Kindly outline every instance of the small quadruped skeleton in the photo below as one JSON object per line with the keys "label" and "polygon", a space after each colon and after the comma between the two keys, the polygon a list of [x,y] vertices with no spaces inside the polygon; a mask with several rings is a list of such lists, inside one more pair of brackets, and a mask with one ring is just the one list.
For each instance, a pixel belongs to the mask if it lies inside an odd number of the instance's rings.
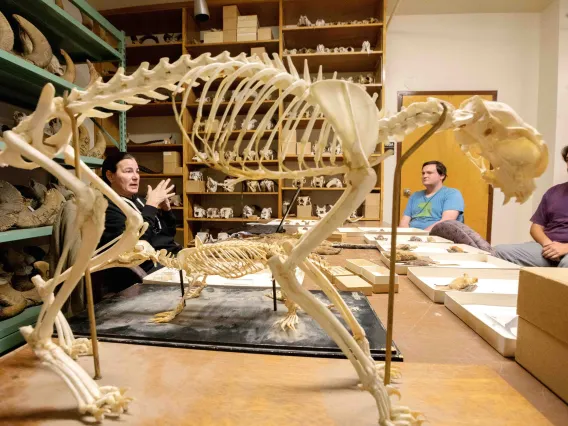
{"label": "small quadruped skeleton", "polygon": [[[36,327],[22,327],[22,332],[38,357],[64,380],[78,400],[80,413],[89,413],[100,419],[107,414],[120,414],[130,402],[121,389],[110,386],[99,387],[65,351],[50,340],[53,326],[59,324],[71,353],[88,351],[89,343],[75,344],[59,310],[83,274],[117,264],[132,265],[155,256],[148,247],[136,244],[145,226],[140,215],[76,158],[69,143],[77,128],[87,117],[104,118],[112,114],[106,111],[124,111],[134,104],[147,104],[151,99],[164,100],[168,98],[155,90],[166,89],[182,96],[180,111],[186,109],[192,87],[203,85],[203,93],[208,93],[214,80],[223,78],[209,107],[210,113],[204,116],[204,99],[199,104],[191,134],[184,130],[180,114],[173,103],[177,121],[185,140],[196,153],[199,145],[205,155],[203,162],[240,182],[247,180],[303,179],[318,176],[345,175],[346,188],[332,209],[295,244],[284,240],[281,250],[266,249],[263,255],[274,276],[289,299],[314,318],[335,341],[355,368],[363,389],[369,391],[376,401],[380,425],[419,425],[421,417],[407,407],[393,405],[389,396],[397,391],[381,382],[379,369],[372,358],[364,331],[327,278],[309,259],[309,254],[357,209],[377,182],[374,167],[391,154],[372,157],[379,143],[401,139],[417,127],[444,121],[441,130],[455,129],[457,142],[480,170],[486,181],[504,192],[506,201],[513,197],[523,203],[535,189],[534,179],[544,173],[548,158],[546,146],[538,133],[505,104],[484,101],[477,96],[467,100],[457,109],[436,99],[414,104],[392,117],[383,117],[371,96],[357,84],[335,79],[323,80],[321,67],[314,84],[306,63],[302,78],[289,59],[287,70],[278,56],[248,57],[244,54],[234,57],[225,52],[214,57],[207,53],[193,59],[186,54],[171,64],[165,57],[152,69],[145,62],[130,76],[121,69],[106,83],[100,79],[85,90],[73,89],[67,97],[54,97],[54,87],[48,84],[43,90],[36,111],[2,137],[7,146],[0,154],[0,164],[29,169],[42,166],[77,194],[79,215],[75,224],[84,239],[76,263],[67,271],[57,270],[47,283],[37,276],[32,279],[45,300]],[[323,114],[323,122],[312,163],[307,164],[303,154],[293,166],[276,152],[277,167],[268,169],[261,159],[246,162],[241,158],[232,163],[226,159],[225,152],[257,151],[267,153],[281,126],[284,134],[293,134],[309,108],[313,110],[299,143],[307,144],[316,120]],[[102,194],[112,200],[126,215],[126,230],[105,252],[95,251],[103,228],[106,203]],[[243,128],[234,142],[229,143],[230,130],[239,114],[246,114],[246,121],[259,114],[259,108],[273,93],[280,95],[261,120],[251,137]],[[347,327],[306,289],[301,286],[294,274],[297,266],[322,289],[345,320]],[[100,194],[51,159],[62,152],[68,164],[74,164]],[[238,78],[239,82],[230,98],[215,131],[212,126],[220,107],[220,101]],[[43,140],[43,128],[52,118],[59,118],[63,125],[56,134]],[[260,141],[281,103],[286,109],[264,143]],[[287,152],[289,144],[297,142],[290,135],[284,141],[281,153]],[[344,160],[337,164],[334,154],[340,143]],[[229,263],[218,267],[235,269],[238,265],[231,256]],[[330,137],[332,156],[323,156]],[[54,296],[54,288],[62,282],[59,292]],[[197,132],[203,121],[204,132]]]}

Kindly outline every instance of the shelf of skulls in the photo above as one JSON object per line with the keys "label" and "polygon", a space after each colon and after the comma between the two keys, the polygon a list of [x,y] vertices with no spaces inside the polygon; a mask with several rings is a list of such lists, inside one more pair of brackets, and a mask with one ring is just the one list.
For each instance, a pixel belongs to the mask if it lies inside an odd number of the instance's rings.
{"label": "shelf of skulls", "polygon": [[188,195],[208,195],[206,196],[213,195],[237,195],[248,196],[277,195],[280,193],[278,192],[187,192]]}
{"label": "shelf of skulls", "polygon": [[187,52],[193,56],[198,56],[201,54],[208,52],[213,56],[220,54],[225,51],[228,51],[233,56],[237,56],[241,53],[245,53],[248,57],[250,53],[250,49],[256,47],[264,47],[267,53],[272,57],[272,53],[279,53],[279,40],[273,40],[240,41],[215,43],[208,43],[190,44],[186,45]]}
{"label": "shelf of skulls", "polygon": [[[271,100],[267,100],[262,102],[259,106],[257,112],[260,113],[265,113],[274,105],[275,101]],[[225,101],[219,103],[217,111],[218,114],[222,114],[230,103],[229,101]],[[254,101],[245,101],[240,111],[244,113],[249,110],[252,105],[253,105]],[[188,104],[188,108],[191,113],[196,114],[199,107],[199,103],[195,102],[195,103]],[[202,113],[207,114],[209,113],[213,104],[212,103],[204,103],[202,107]]]}
{"label": "shelf of skulls", "polygon": [[377,22],[366,24],[339,25],[301,26],[283,27],[284,45],[287,49],[299,48],[304,47],[307,39],[314,47],[319,44],[323,44],[327,47],[344,46],[361,46],[364,41],[368,41],[375,45],[380,42],[382,33],[382,23]]}

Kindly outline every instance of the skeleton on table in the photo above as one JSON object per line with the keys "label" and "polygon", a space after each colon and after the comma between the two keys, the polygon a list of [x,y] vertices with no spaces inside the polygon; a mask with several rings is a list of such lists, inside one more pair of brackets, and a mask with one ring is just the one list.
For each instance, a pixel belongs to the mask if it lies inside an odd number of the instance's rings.
{"label": "skeleton on table", "polygon": [[[186,55],[171,64],[164,58],[152,70],[145,62],[130,76],[121,69],[106,83],[99,80],[86,90],[73,89],[67,98],[55,97],[51,84],[45,87],[35,112],[11,131],[4,132],[5,150],[0,152],[0,163],[28,169],[41,165],[77,194],[80,216],[76,222],[84,241],[75,266],[64,272],[58,270],[50,281],[33,278],[45,301],[36,328],[24,327],[22,332],[38,357],[60,375],[72,390],[82,412],[101,418],[106,414],[123,412],[129,401],[118,388],[97,385],[63,350],[51,341],[51,334],[57,319],[64,321],[58,312],[84,271],[102,269],[120,254],[133,249],[144,228],[141,217],[78,160],[80,169],[90,182],[115,203],[127,215],[126,231],[106,252],[94,253],[104,226],[105,201],[103,197],[53,161],[55,154],[64,153],[67,162],[73,165],[74,153],[68,144],[75,129],[86,117],[105,118],[112,114],[102,110],[121,111],[129,109],[131,104],[146,104],[150,99],[163,100],[168,98],[155,89],[167,89],[177,94],[187,88],[202,85],[206,94],[218,77],[222,80],[205,116],[203,102],[199,103],[192,133],[185,132],[178,110],[176,116],[179,127],[195,153],[201,147],[206,156],[202,161],[211,167],[236,178],[235,182],[268,179],[296,179],[345,174],[346,189],[332,209],[295,244],[283,242],[281,251],[266,251],[266,261],[287,297],[315,319],[334,340],[352,363],[364,389],[369,391],[377,402],[380,425],[415,425],[421,422],[409,408],[393,406],[389,397],[393,390],[381,382],[363,330],[324,274],[308,260],[311,251],[344,222],[376,184],[375,167],[391,153],[373,156],[378,144],[393,138],[399,140],[417,127],[443,121],[442,129],[456,129],[456,141],[480,169],[484,178],[494,186],[502,189],[507,201],[513,196],[523,203],[534,190],[534,178],[542,174],[547,164],[547,149],[536,130],[526,124],[506,105],[474,98],[464,102],[458,111],[436,99],[412,105],[393,117],[382,117],[373,98],[359,85],[335,79],[323,80],[321,68],[314,84],[306,65],[302,78],[289,60],[287,69],[278,57],[249,58],[244,53],[234,58],[226,52],[214,57],[206,53],[194,59]],[[229,162],[225,159],[225,151],[242,152],[242,148],[267,153],[281,126],[286,137],[280,152],[287,152],[294,132],[309,108],[314,109],[300,140],[300,144],[308,144],[316,119],[324,115],[313,163],[307,164],[304,154],[300,154],[295,165],[277,156],[277,167],[268,169],[261,160]],[[247,105],[246,119],[250,120],[273,93],[280,95],[261,120],[251,137],[242,129],[234,143],[229,143],[230,129]],[[348,329],[331,312],[297,281],[294,272],[298,266],[330,299],[346,322]],[[43,141],[43,126],[55,117],[63,122],[60,131]],[[266,141],[262,141],[268,123],[276,114],[281,103],[285,105],[283,113]],[[233,84],[238,84],[228,103],[219,102]],[[191,90],[184,90],[181,109],[185,111]],[[334,154],[340,143],[344,161],[337,163]],[[330,138],[332,156],[322,156]],[[213,122],[219,114],[223,117],[214,132]],[[52,290],[63,281],[63,286],[55,297]],[[204,120],[206,129],[199,134],[196,130]]]}

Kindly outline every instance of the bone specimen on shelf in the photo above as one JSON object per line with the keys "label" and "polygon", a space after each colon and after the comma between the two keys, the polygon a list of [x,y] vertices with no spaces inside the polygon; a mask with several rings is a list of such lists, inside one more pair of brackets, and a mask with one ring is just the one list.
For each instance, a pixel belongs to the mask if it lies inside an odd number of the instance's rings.
{"label": "bone specimen on shelf", "polygon": [[283,203],[282,210],[283,214],[285,214],[290,206],[291,202],[288,200],[284,200]]}
{"label": "bone specimen on shelf", "polygon": [[208,176],[206,186],[207,192],[211,192],[213,193],[217,192],[217,191],[219,184],[219,183],[212,178]]}
{"label": "bone specimen on shelf", "polygon": [[323,188],[325,184],[325,177],[323,176],[313,176],[311,182],[311,187],[319,188]]}
{"label": "bone specimen on shelf", "polygon": [[324,19],[317,19],[315,25],[316,26],[324,26],[326,24]]}
{"label": "bone specimen on shelf", "polygon": [[200,171],[190,171],[189,174],[189,180],[199,181],[203,181],[204,180],[204,176],[202,172]]}
{"label": "bone specimen on shelf", "polygon": [[0,232],[7,230],[14,226],[16,223],[19,215],[25,208],[24,200],[20,192],[12,185],[6,181],[0,181]]}
{"label": "bone specimen on shelf", "polygon": [[233,151],[227,151],[224,156],[227,161],[231,162],[237,160],[237,153]]}
{"label": "bone specimen on shelf", "polygon": [[361,52],[370,53],[371,53],[371,45],[369,41],[364,41],[362,44]]}
{"label": "bone specimen on shelf", "polygon": [[258,181],[246,181],[246,184],[249,192],[260,192],[261,190],[260,185]]}
{"label": "bone specimen on shelf", "polygon": [[174,207],[181,207],[182,205],[182,200],[180,195],[178,193],[170,198],[170,205]]}
{"label": "bone specimen on shelf", "polygon": [[320,45],[317,45],[316,49],[316,53],[325,53],[325,46],[322,44],[318,44]]}
{"label": "bone specimen on shelf", "polygon": [[225,241],[229,239],[229,234],[225,232],[219,232],[217,235],[217,241],[222,242],[220,241]]}
{"label": "bone specimen on shelf", "polygon": [[274,181],[267,179],[263,179],[260,183],[260,189],[264,192],[275,192],[275,185]]}
{"label": "bone specimen on shelf", "polygon": [[196,204],[196,205],[193,206],[193,213],[195,218],[204,218],[208,215],[207,214],[206,210],[202,207]]}
{"label": "bone specimen on shelf", "polygon": [[233,208],[229,207],[222,207],[219,213],[221,218],[225,219],[229,219],[234,217],[234,215]]}
{"label": "bone specimen on shelf", "polygon": [[233,192],[235,191],[236,179],[230,178],[225,178],[223,183],[223,187],[226,192]]}
{"label": "bone specimen on shelf", "polygon": [[242,211],[243,218],[249,218],[255,214],[255,211],[253,206],[245,205],[243,207],[243,213]]}
{"label": "bone specimen on shelf", "polygon": [[302,178],[297,178],[293,179],[292,184],[293,187],[298,188],[303,187],[306,183],[306,178],[304,177],[300,177]]}
{"label": "bone specimen on shelf", "polygon": [[13,14],[13,16],[19,26],[19,35],[23,52],[19,53],[14,51],[14,36],[13,31],[6,17],[0,11],[0,45],[2,49],[15,55],[20,56],[27,61],[41,68],[46,68],[52,62],[53,53],[49,43],[43,34],[31,23],[20,15]]}
{"label": "bone specimen on shelf", "polygon": [[266,220],[270,219],[272,214],[272,208],[268,207],[264,207],[266,208],[262,208],[261,213],[260,215],[261,219]]}
{"label": "bone specimen on shelf", "polygon": [[312,204],[310,196],[299,196],[298,198],[297,205],[300,206],[307,206]]}
{"label": "bone specimen on shelf", "polygon": [[298,21],[298,24],[296,24],[300,27],[305,26],[311,26],[313,25],[311,22],[307,17],[308,16],[301,15]]}
{"label": "bone specimen on shelf", "polygon": [[211,218],[215,219],[216,218],[220,218],[219,209],[215,207],[209,207],[211,208],[207,208],[206,212],[207,218]]}
{"label": "bone specimen on shelf", "polygon": [[343,188],[343,184],[341,180],[338,178],[332,178],[326,183],[326,187],[329,188]]}
{"label": "bone specimen on shelf", "polygon": [[243,120],[241,124],[241,128],[242,130],[245,129],[251,131],[249,130],[254,130],[257,125],[258,121],[259,120],[252,118],[254,119],[248,120]]}
{"label": "bone specimen on shelf", "polygon": [[[86,90],[73,89],[65,99],[55,97],[53,85],[44,86],[36,111],[13,129],[2,133],[6,148],[0,151],[0,163],[26,169],[44,167],[77,194],[81,219],[75,226],[84,237],[73,275],[68,269],[46,282],[38,276],[32,278],[41,291],[44,311],[35,327],[27,326],[20,330],[42,363],[54,369],[72,390],[81,412],[93,415],[99,420],[110,412],[121,413],[130,401],[118,387],[98,385],[58,346],[50,340],[55,324],[60,321],[59,310],[85,270],[95,271],[131,259],[141,261],[155,255],[136,243],[147,227],[139,214],[111,190],[83,163],[79,161],[81,176],[98,189],[100,194],[52,160],[55,155],[63,153],[66,164],[74,165],[74,150],[67,144],[76,128],[70,123],[81,122],[86,118],[107,118],[112,112],[128,109],[130,105],[148,103],[148,98],[166,100],[156,89],[164,88],[179,93],[185,86],[202,86],[205,94],[220,75],[223,81],[215,93],[211,108],[204,109],[202,103],[198,105],[195,123],[217,116],[218,98],[241,76],[242,83],[219,123],[233,122],[247,101],[247,114],[252,118],[271,92],[279,91],[279,98],[269,106],[253,135],[245,141],[241,138],[228,145],[228,135],[217,132],[207,135],[188,134],[183,127],[179,110],[176,118],[185,143],[195,153],[201,145],[207,155],[209,166],[240,182],[247,180],[310,178],[314,176],[346,175],[347,188],[338,202],[302,239],[295,242],[284,241],[276,251],[271,247],[264,261],[258,263],[256,255],[244,256],[248,263],[268,265],[289,301],[296,303],[328,332],[352,362],[364,389],[372,393],[379,411],[379,424],[420,424],[419,416],[408,408],[394,405],[390,400],[391,390],[383,385],[371,355],[364,331],[329,281],[308,258],[313,249],[347,219],[355,207],[360,205],[376,184],[376,175],[373,168],[392,153],[372,157],[379,143],[399,138],[420,120],[424,126],[446,118],[442,129],[453,129],[462,149],[482,171],[486,180],[503,189],[507,200],[513,196],[523,202],[534,190],[534,179],[542,174],[547,164],[546,147],[537,132],[525,123],[506,105],[472,98],[457,111],[438,100],[409,108],[429,112],[383,117],[377,108],[375,100],[359,85],[335,79],[312,83],[307,67],[302,78],[289,58],[287,69],[276,55],[273,62],[267,55],[251,60],[244,54],[234,57],[225,52],[213,58],[209,53],[192,59],[187,54],[171,64],[163,58],[152,70],[146,62],[131,76],[126,77],[121,69],[106,83],[99,80]],[[308,141],[316,118],[322,112],[324,116],[313,162],[307,165],[302,155],[293,163],[280,156],[274,169],[269,169],[258,159],[253,166],[241,160],[237,164],[224,160],[225,151],[241,152],[246,148],[261,152],[271,146],[279,128],[285,133],[294,127],[309,106],[316,109],[300,139]],[[106,203],[103,193],[125,213],[127,229],[107,250],[95,253],[97,244],[103,231]],[[326,295],[345,321],[346,328],[326,307],[300,285],[293,274],[298,266]],[[207,256],[207,274],[224,267],[241,274],[249,273],[244,263],[242,269],[232,261],[219,262],[220,251]],[[335,163],[333,156],[321,158],[330,134],[342,142],[346,162]],[[268,139],[260,142],[268,121],[284,103],[282,117]],[[54,118],[62,120],[61,131],[44,140],[41,130],[45,123]],[[190,90],[183,92],[180,110],[186,110],[190,95]],[[126,257],[119,255],[134,247],[144,250]],[[299,119],[283,120],[290,111],[294,111]],[[211,245],[212,250],[222,250],[217,244],[227,244],[231,241]],[[65,283],[55,295],[55,287]],[[183,269],[193,266],[184,264]]]}
{"label": "bone specimen on shelf", "polygon": [[316,215],[320,218],[322,218],[326,215],[328,211],[327,210],[326,205],[321,206],[317,205],[316,206]]}

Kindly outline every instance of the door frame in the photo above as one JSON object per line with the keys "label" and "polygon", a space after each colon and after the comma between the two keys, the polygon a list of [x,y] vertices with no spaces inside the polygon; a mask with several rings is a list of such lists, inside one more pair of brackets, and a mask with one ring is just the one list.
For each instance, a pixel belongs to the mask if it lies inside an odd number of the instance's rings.
{"label": "door frame", "polygon": [[[497,101],[498,95],[498,90],[460,91],[431,91],[425,90],[427,91],[397,91],[397,111],[400,112],[402,108],[403,100],[404,96],[423,96],[456,95],[487,95],[491,96],[493,101]],[[491,244],[492,222],[493,205],[494,195],[494,189],[492,185],[489,185],[487,220],[487,241]],[[396,147],[396,157],[397,165],[400,160],[402,148],[402,142],[397,142]],[[397,227],[401,218],[397,218]]]}

